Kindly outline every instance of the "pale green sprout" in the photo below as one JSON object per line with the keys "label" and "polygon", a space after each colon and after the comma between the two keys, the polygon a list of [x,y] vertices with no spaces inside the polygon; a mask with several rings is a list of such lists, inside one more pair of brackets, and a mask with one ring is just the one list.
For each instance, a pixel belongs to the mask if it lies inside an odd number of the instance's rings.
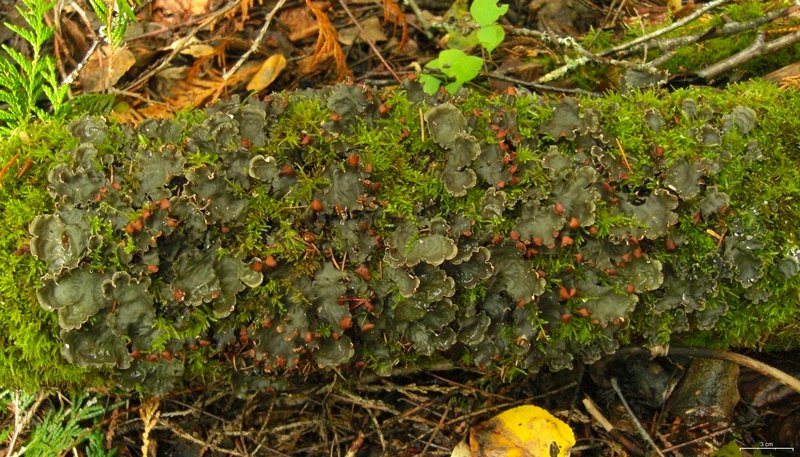
{"label": "pale green sprout", "polygon": [[[439,70],[449,82],[445,86],[448,93],[454,94],[466,83],[474,79],[479,74],[484,62],[483,58],[469,55],[462,49],[450,49],[441,51],[438,57],[424,65],[430,69]],[[474,0],[470,8],[470,13],[473,19],[480,27],[476,33],[478,44],[489,54],[501,44],[505,37],[504,29],[496,21],[508,11],[508,5],[498,5],[497,0]],[[419,76],[419,80],[423,85],[424,92],[431,95],[437,91],[443,82],[441,78],[430,74],[424,73]]]}

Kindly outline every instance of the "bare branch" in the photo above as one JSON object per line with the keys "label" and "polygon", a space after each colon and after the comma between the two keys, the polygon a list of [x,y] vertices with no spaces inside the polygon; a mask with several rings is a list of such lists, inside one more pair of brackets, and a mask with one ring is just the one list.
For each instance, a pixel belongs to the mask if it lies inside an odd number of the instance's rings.
{"label": "bare branch", "polygon": [[272,20],[280,8],[282,7],[286,0],[279,0],[266,17],[265,22],[256,38],[252,43],[250,47],[238,60],[234,65],[223,74],[222,79],[226,81],[240,68],[251,54],[258,49],[270,25]]}
{"label": "bare branch", "polygon": [[790,8],[782,8],[765,14],[758,18],[748,22],[729,22],[720,27],[712,27],[700,33],[692,35],[671,38],[667,38],[644,44],[640,44],[628,49],[618,57],[625,57],[644,50],[647,48],[655,48],[665,52],[673,50],[677,48],[716,38],[726,37],[753,30],[778,18],[786,16]]}
{"label": "bare branch", "polygon": [[636,39],[609,49],[598,54],[602,56],[607,56],[630,48],[635,46],[652,40],[658,37],[683,26],[697,19],[707,12],[719,6],[729,2],[731,0],[714,0],[697,9],[696,11],[680,20],[668,26],[642,36]]}
{"label": "bare branch", "polygon": [[762,31],[753,43],[745,49],[733,55],[697,72],[697,75],[705,79],[712,79],[727,71],[755,58],[763,56],[799,42],[800,42],[800,31],[792,33],[771,41],[765,43],[765,35]]}

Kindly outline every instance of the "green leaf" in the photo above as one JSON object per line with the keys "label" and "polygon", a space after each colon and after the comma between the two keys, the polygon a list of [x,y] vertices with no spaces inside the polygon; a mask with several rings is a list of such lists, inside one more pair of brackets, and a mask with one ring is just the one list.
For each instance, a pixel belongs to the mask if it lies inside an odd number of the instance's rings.
{"label": "green leaf", "polygon": [[479,73],[483,64],[483,59],[475,56],[470,56],[460,50],[455,49],[451,49],[440,52],[439,58],[440,64],[439,68],[446,76],[454,78],[458,81],[466,82],[475,78]]}
{"label": "green leaf", "polygon": [[433,75],[425,74],[420,74],[418,78],[419,82],[422,84],[424,92],[429,95],[432,95],[436,93],[441,85],[441,81]]}
{"label": "green leaf", "polygon": [[490,53],[504,40],[505,36],[504,29],[499,25],[496,24],[483,27],[476,32],[481,45],[485,48],[488,53]]}
{"label": "green leaf", "polygon": [[469,55],[458,49],[448,49],[440,52],[439,57],[427,63],[426,67],[440,70],[447,77],[456,80],[445,87],[451,94],[456,92],[464,83],[472,80],[479,74],[484,62],[481,58]]}
{"label": "green leaf", "polygon": [[490,25],[496,23],[500,16],[504,15],[508,9],[508,5],[502,5],[498,6],[497,0],[475,0],[470,7],[470,13],[475,21],[482,26]]}
{"label": "green leaf", "polygon": [[477,35],[477,31],[473,29],[469,34],[465,35],[456,30],[454,30],[447,33],[447,47],[451,49],[458,49],[467,52],[480,44],[480,41]]}
{"label": "green leaf", "polygon": [[452,95],[456,93],[462,87],[463,83],[464,82],[456,81],[445,85],[445,88],[448,93]]}

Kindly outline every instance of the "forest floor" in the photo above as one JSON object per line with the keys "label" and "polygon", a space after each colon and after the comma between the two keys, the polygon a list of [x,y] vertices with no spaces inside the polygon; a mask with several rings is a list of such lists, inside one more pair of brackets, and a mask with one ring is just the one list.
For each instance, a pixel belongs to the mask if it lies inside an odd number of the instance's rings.
{"label": "forest floor", "polygon": [[[755,15],[751,2],[692,2],[642,1],[538,0],[514,1],[498,22],[505,31],[505,40],[490,54],[470,40],[469,2],[372,0],[271,2],[200,0],[153,0],[136,9],[136,21],[128,25],[122,47],[106,43],[98,33],[102,24],[86,2],[59,2],[53,51],[62,78],[75,77],[74,94],[97,94],[96,104],[112,99],[108,114],[122,121],[139,122],[236,96],[322,87],[344,79],[373,86],[393,86],[418,75],[425,66],[450,44],[484,59],[479,76],[466,82],[471,89],[492,92],[516,85],[547,94],[580,93],[588,95],[650,85],[684,87],[690,84],[720,85],[762,76],[795,91],[800,83],[797,10],[779,1],[764,1]],[[108,448],[116,447],[118,456],[143,456],[143,441],[149,456],[446,456],[482,422],[514,406],[535,403],[571,425],[577,440],[573,456],[710,455],[728,442],[724,455],[791,455],[800,448],[800,397],[778,382],[726,361],[691,357],[690,350],[683,355],[657,358],[621,354],[597,364],[557,373],[539,372],[503,380],[473,370],[402,372],[385,379],[339,372],[327,377],[296,377],[290,393],[252,392],[238,395],[222,384],[173,392],[157,404],[109,392],[99,396],[111,408],[96,424]],[[795,376],[800,374],[799,353],[753,355]],[[46,396],[34,416],[69,404],[58,394]],[[11,1],[0,2],[5,21],[20,23]],[[0,42],[25,50],[9,31],[1,30]],[[96,455],[77,446],[69,454]],[[685,20],[669,34],[656,32]],[[738,448],[793,448],[757,451]],[[668,40],[685,36],[680,46]],[[14,419],[11,407],[3,425]],[[0,450],[0,457],[9,455],[10,447]]]}

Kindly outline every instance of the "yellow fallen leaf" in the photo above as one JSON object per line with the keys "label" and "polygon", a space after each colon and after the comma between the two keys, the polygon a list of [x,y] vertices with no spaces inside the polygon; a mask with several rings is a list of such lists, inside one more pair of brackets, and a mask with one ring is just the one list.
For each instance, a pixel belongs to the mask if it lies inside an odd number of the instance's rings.
{"label": "yellow fallen leaf", "polygon": [[469,446],[465,441],[460,441],[453,450],[450,457],[472,457],[472,453]]}
{"label": "yellow fallen leaf", "polygon": [[506,411],[470,429],[470,448],[472,457],[566,457],[570,455],[570,450],[575,443],[574,435],[569,426],[544,409],[531,405],[523,405]]}
{"label": "yellow fallen leaf", "polygon": [[264,61],[264,62],[256,73],[247,85],[246,90],[260,91],[270,85],[278,76],[282,70],[286,67],[287,61],[285,57],[281,54],[274,54]]}

